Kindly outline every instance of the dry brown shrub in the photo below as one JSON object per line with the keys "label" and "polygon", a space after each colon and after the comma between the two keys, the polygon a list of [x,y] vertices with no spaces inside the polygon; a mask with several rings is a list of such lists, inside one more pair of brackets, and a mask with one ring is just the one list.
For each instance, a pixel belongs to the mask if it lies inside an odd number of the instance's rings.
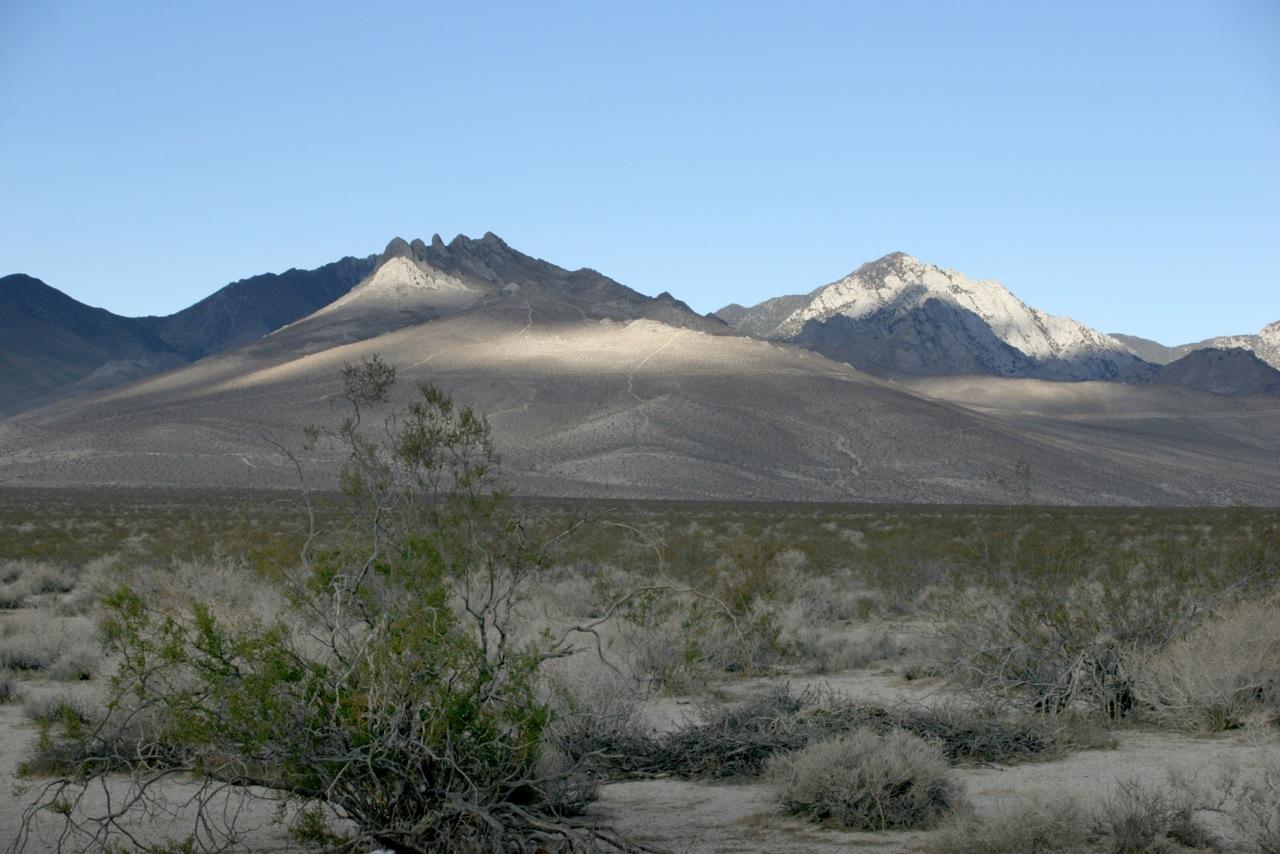
{"label": "dry brown shrub", "polygon": [[1280,602],[1273,598],[1263,601],[1241,602],[1196,627],[1192,632],[1151,655],[1134,656],[1128,668],[1133,674],[1135,695],[1147,715],[1164,724],[1183,729],[1217,731],[1242,727],[1250,716],[1262,710],[1280,708]]}
{"label": "dry brown shrub", "polygon": [[777,756],[769,763],[767,778],[776,791],[781,808],[789,813],[855,830],[926,829],[934,827],[965,805],[962,786],[954,778],[940,746],[898,729],[882,735],[866,728],[815,743],[799,751]]}

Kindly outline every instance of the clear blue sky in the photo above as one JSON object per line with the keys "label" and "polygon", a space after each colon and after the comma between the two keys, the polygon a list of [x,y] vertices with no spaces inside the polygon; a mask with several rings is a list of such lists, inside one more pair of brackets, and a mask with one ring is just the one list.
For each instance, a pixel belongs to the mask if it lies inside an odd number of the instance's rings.
{"label": "clear blue sky", "polygon": [[1001,281],[1031,304],[1109,331],[1128,331],[1173,343],[1256,328],[1280,317],[1280,6],[1276,0],[1177,2],[492,3],[68,2],[0,0],[0,272],[30,272],[83,301],[128,314],[172,312],[236,278],[379,251],[390,237],[498,233],[518,248],[568,267],[591,266],[644,292],[671,291],[702,311],[813,288],[891,250]]}

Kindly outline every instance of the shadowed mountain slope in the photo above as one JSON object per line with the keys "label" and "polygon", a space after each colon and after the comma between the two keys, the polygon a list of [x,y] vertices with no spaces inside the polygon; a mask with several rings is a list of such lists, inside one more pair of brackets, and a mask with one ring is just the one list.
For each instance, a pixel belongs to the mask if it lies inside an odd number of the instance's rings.
{"label": "shadowed mountain slope", "polygon": [[89,307],[32,277],[18,274],[0,278],[0,415],[57,394],[58,390],[74,386],[82,388],[121,377],[126,381],[185,361],[159,334],[155,318],[132,319],[119,317],[104,309]]}
{"label": "shadowed mountain slope", "polygon": [[291,269],[281,274],[263,274],[229,284],[189,307],[160,320],[159,336],[189,359],[193,360],[253,341],[328,304],[348,291],[372,272],[378,261],[377,255],[362,258],[348,257],[312,270]]}
{"label": "shadowed mountain slope", "polygon": [[1186,352],[1180,352],[1179,348],[1169,347],[1150,339],[1118,333],[1109,333],[1110,336],[1121,343],[1135,355],[1146,361],[1156,365],[1162,365],[1180,358]]}
{"label": "shadowed mountain slope", "polygon": [[309,271],[292,269],[282,274],[267,274],[229,284],[203,300],[168,317],[122,317],[103,309],[89,307],[32,277],[18,274],[0,278],[0,416],[64,398],[113,387],[252,341],[333,301],[370,273],[378,261],[377,255],[363,259],[349,258]]}

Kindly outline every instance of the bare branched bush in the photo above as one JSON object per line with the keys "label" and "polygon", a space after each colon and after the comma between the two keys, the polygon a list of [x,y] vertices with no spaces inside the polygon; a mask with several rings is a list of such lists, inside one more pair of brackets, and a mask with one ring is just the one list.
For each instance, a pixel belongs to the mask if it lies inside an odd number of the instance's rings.
{"label": "bare branched bush", "polygon": [[1240,773],[1239,769],[1225,769],[1218,781],[1219,795],[1217,809],[1227,817],[1234,842],[1242,849],[1260,852],[1264,854],[1280,854],[1280,751],[1274,747],[1263,752],[1262,768],[1255,774]]}
{"label": "bare branched bush", "polygon": [[961,786],[954,778],[939,746],[899,729],[883,734],[864,729],[817,742],[802,750],[775,757],[768,766],[768,780],[776,790],[780,806],[786,812],[853,830],[930,829],[965,806]]}
{"label": "bare branched bush", "polygon": [[1238,603],[1219,616],[1207,619],[1188,635],[1151,654],[1137,657],[1127,665],[1133,676],[1135,695],[1148,717],[1178,728],[1217,731],[1242,727],[1250,716],[1263,711],[1280,709],[1280,606],[1275,599]]}
{"label": "bare branched bush", "polygon": [[[199,848],[223,848],[234,834],[209,832],[210,811],[229,790],[273,798],[308,809],[319,805],[355,829],[350,845],[376,845],[400,851],[569,850],[625,845],[609,831],[570,819],[591,791],[578,784],[575,768],[544,752],[552,710],[538,687],[544,663],[574,653],[573,638],[592,634],[591,622],[529,639],[518,624],[523,595],[546,561],[546,551],[507,508],[497,477],[497,458],[484,418],[426,383],[406,409],[374,417],[390,400],[395,371],[377,358],[342,372],[351,413],[336,430],[310,430],[307,444],[293,459],[324,442],[346,454],[341,483],[358,510],[348,523],[324,529],[314,521],[296,573],[280,573],[284,586],[268,607],[237,607],[246,591],[194,579],[189,587],[143,593],[125,585],[105,598],[105,632],[110,654],[119,663],[103,716],[63,721],[59,741],[70,772],[41,786],[16,843],[20,848],[38,817],[51,815],[63,823],[62,838],[90,851],[129,836],[128,819],[160,802],[166,781],[194,776],[199,788],[189,842]],[[81,809],[86,792],[115,772],[127,775],[127,791],[102,811]]]}
{"label": "bare branched bush", "polygon": [[635,681],[624,674],[607,666],[589,666],[595,659],[579,657],[557,661],[550,679],[554,719],[550,728],[551,740],[558,753],[570,761],[599,774],[609,774],[634,765],[638,757],[646,755],[653,741],[640,719],[640,696]]}
{"label": "bare branched bush", "polygon": [[1134,676],[1129,667],[1141,655],[1160,650],[1190,630],[1219,598],[1136,574],[1115,579],[1113,587],[1098,580],[1072,581],[1057,587],[1049,577],[1016,577],[994,587],[968,587],[941,598],[944,617],[942,635],[955,654],[956,673],[970,689],[988,698],[1008,700],[1049,714],[1081,706],[1111,718],[1127,716],[1135,709]]}
{"label": "bare branched bush", "polygon": [[645,732],[636,719],[634,704],[608,706],[618,710],[610,715],[599,707],[591,714],[570,715],[557,730],[565,753],[589,760],[601,775],[616,777],[672,776],[688,779],[750,778],[760,775],[773,757],[803,749],[814,743],[861,728],[885,735],[902,729],[936,744],[950,764],[1029,761],[1071,742],[1041,719],[958,705],[881,707],[862,705],[842,697],[810,689],[797,693],[785,685],[740,703],[704,707],[697,721],[656,735]]}
{"label": "bare branched bush", "polygon": [[1095,833],[1104,843],[1101,847],[1112,854],[1146,854],[1164,849],[1170,841],[1189,847],[1201,847],[1208,842],[1207,834],[1196,824],[1195,813],[1204,806],[1197,800],[1193,789],[1176,781],[1170,786],[1155,785],[1136,778],[1127,778],[1119,781],[1114,794],[1102,804],[1095,822]]}
{"label": "bare branched bush", "polygon": [[1114,718],[1128,716],[1137,709],[1133,665],[1183,637],[1208,616],[1240,600],[1265,596],[1275,585],[1278,558],[1274,522],[1265,515],[1240,514],[1250,534],[1224,547],[1204,528],[1175,537],[1110,539],[1088,530],[1063,528],[1053,513],[1011,512],[1002,524],[994,516],[965,539],[968,555],[960,570],[931,590],[927,603],[941,625],[941,637],[953,653],[948,664],[973,692],[1051,713],[1075,708]]}
{"label": "bare branched bush", "polygon": [[[664,774],[695,779],[759,776],[773,755],[799,749],[816,740],[849,728],[852,719],[841,709],[831,710],[816,702],[816,695],[810,692],[797,695],[785,687],[752,698],[744,703],[704,710],[702,721],[665,734],[650,743],[645,751],[633,756],[634,769],[649,774]],[[861,719],[861,712],[856,712],[853,719]]]}

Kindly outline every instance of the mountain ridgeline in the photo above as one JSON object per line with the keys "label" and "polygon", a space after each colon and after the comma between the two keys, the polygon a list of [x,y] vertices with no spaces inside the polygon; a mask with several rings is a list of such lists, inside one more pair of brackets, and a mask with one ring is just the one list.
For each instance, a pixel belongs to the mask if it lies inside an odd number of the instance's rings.
{"label": "mountain ridgeline", "polygon": [[167,317],[122,317],[100,308],[88,307],[36,278],[20,274],[0,277],[0,416],[68,397],[109,388],[259,339],[276,328],[321,308],[346,292],[375,269],[378,255],[361,258],[348,257],[313,270],[292,269],[280,274],[263,274],[231,283],[189,307]]}
{"label": "mountain ridgeline", "polygon": [[[262,437],[299,435],[307,425],[329,423],[341,410],[340,368],[375,354],[398,366],[405,390],[427,380],[487,414],[513,487],[522,494],[583,497],[948,502],[1008,501],[1002,471],[1023,460],[1035,467],[1034,500],[1052,503],[1151,504],[1280,503],[1280,372],[1243,349],[1199,350],[1164,367],[1142,360],[1115,338],[1026,306],[1002,287],[893,254],[815,291],[703,316],[666,292],[651,298],[586,267],[571,270],[517,251],[494,234],[475,239],[393,240],[378,254],[236,282],[172,317],[123,318],[85,306],[28,276],[0,279],[0,406],[0,481],[12,484],[288,488],[298,474]],[[339,460],[309,459],[320,485],[331,485]]]}
{"label": "mountain ridgeline", "polygon": [[[1224,337],[1172,348],[1135,336],[1101,334],[1075,321],[1030,308],[996,281],[975,281],[958,272],[923,263],[903,253],[891,253],[809,293],[775,297],[752,307],[733,304],[704,317],[668,293],[647,297],[589,268],[569,270],[514,250],[493,233],[477,239],[392,240],[382,253],[342,259],[315,269],[258,275],[229,284],[191,306],[167,317],[128,318],[82,304],[37,279],[19,274],[0,278],[0,416],[113,387],[261,340],[308,317],[313,346],[354,340],[503,299],[523,289],[524,301],[554,294],[569,320],[586,318],[645,319],[715,334],[739,334],[803,348],[881,377],[983,375],[1018,378],[1174,383],[1226,394],[1273,394],[1280,367],[1280,320],[1254,335]],[[1261,366],[1245,359],[1198,356],[1189,365],[1170,365],[1203,349],[1234,349],[1256,353]]]}

